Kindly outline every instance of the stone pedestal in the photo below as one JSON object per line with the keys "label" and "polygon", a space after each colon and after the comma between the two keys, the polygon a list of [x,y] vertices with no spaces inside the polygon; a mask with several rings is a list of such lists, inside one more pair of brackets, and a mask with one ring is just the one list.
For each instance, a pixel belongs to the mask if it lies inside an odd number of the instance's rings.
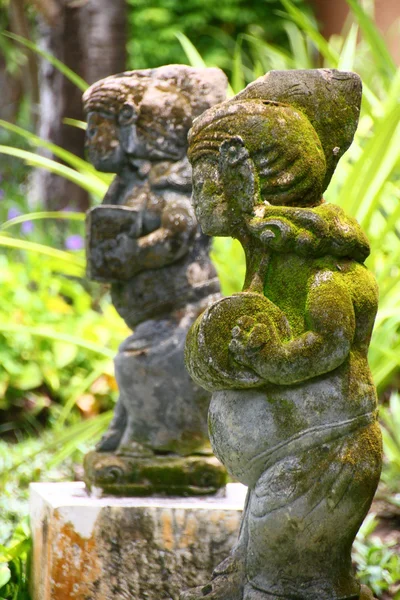
{"label": "stone pedestal", "polygon": [[88,497],[83,483],[31,484],[31,524],[33,533],[32,600],[177,600],[181,590],[199,585],[208,580],[213,568],[226,557],[237,538],[241,514],[245,498],[246,488],[240,484],[228,484],[225,497],[209,496],[205,497],[175,498],[158,497],[138,498]]}

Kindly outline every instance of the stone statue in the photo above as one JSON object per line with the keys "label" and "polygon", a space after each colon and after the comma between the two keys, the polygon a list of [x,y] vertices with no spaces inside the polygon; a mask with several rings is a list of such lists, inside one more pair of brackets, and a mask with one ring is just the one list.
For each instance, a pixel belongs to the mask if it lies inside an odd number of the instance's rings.
{"label": "stone statue", "polygon": [[117,495],[144,495],[162,492],[173,494],[202,494],[214,492],[225,484],[226,472],[211,453],[207,432],[207,416],[210,394],[190,379],[184,366],[184,344],[188,329],[200,313],[220,296],[219,282],[209,257],[209,239],[200,232],[190,201],[191,187],[191,167],[187,159],[187,134],[193,119],[209,107],[225,98],[226,76],[218,69],[197,69],[178,64],[155,69],[127,72],[109,77],[94,84],[85,92],[83,99],[88,123],[86,141],[89,159],[98,170],[117,173],[102,203],[88,212],[87,233],[88,276],[99,281],[111,282],[112,300],[117,310],[134,333],[123,342],[115,361],[115,371],[120,394],[112,423],[94,452],[89,453],[85,460],[86,485]]}
{"label": "stone statue", "polygon": [[381,471],[381,436],[377,421],[376,394],[366,357],[377,307],[377,285],[363,263],[369,253],[368,241],[356,221],[337,206],[324,203],[322,197],[339,159],[351,144],[357,125],[361,98],[361,82],[356,74],[323,69],[267,73],[232,99],[210,109],[196,120],[189,135],[189,156],[193,169],[193,204],[200,224],[205,234],[236,237],[244,248],[247,266],[243,292],[219,300],[205,310],[188,333],[185,362],[194,380],[212,393],[209,414],[209,431],[213,449],[230,473],[249,488],[238,541],[230,556],[215,570],[210,584],[181,593],[181,600],[346,600],[373,597],[353,576],[350,553],[353,540],[371,504]]}

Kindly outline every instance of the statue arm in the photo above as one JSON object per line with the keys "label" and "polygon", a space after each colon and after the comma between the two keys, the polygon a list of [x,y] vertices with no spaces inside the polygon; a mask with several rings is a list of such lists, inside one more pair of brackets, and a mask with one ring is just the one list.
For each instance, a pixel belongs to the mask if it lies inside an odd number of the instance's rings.
{"label": "statue arm", "polygon": [[[355,331],[355,318],[353,304],[348,290],[338,274],[325,271],[317,275],[311,285],[307,301],[305,318],[307,330],[304,334],[287,341],[281,340],[273,324],[266,314],[257,322],[250,323],[245,317],[233,332],[234,337],[230,346],[230,350],[238,361],[253,369],[267,383],[290,385],[330,372],[342,364],[349,354]],[[247,332],[242,330],[247,327]]]}
{"label": "statue arm", "polygon": [[197,229],[197,225],[194,213],[188,201],[179,199],[175,201],[168,202],[161,216],[161,226],[150,233],[135,240],[135,245],[132,250],[131,261],[131,265],[132,273],[134,273],[148,269],[158,268],[172,263],[179,259],[187,253],[192,239]]}

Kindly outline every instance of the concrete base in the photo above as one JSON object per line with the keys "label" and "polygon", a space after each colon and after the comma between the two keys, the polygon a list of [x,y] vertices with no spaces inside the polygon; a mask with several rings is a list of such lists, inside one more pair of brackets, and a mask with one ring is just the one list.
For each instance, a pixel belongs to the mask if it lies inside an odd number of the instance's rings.
{"label": "concrete base", "polygon": [[177,600],[182,590],[200,585],[209,580],[213,568],[225,558],[236,541],[246,490],[241,484],[228,484],[225,497],[209,496],[205,497],[175,498],[157,497],[141,498],[89,497],[83,483],[31,483],[31,523],[33,535],[32,594],[33,600]]}

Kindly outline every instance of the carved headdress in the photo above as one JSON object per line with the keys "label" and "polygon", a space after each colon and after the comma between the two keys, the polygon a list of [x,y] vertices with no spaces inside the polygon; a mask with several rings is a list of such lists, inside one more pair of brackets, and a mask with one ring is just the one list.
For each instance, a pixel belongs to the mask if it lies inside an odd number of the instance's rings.
{"label": "carved headdress", "polygon": [[171,65],[153,69],[129,71],[108,77],[93,84],[85,93],[83,97],[84,109],[86,113],[95,111],[116,117],[120,125],[135,127],[140,147],[145,158],[161,160],[178,160],[185,156],[187,145],[187,134],[193,120],[211,106],[224,100],[227,82],[226,78],[222,71],[216,68],[194,68],[183,65]]}
{"label": "carved headdress", "polygon": [[264,192],[263,197],[268,200],[268,188],[273,195],[286,193],[286,204],[290,204],[292,196],[303,197],[306,204],[313,193],[317,202],[328,185],[339,159],[350,145],[357,127],[361,101],[361,81],[357,74],[328,69],[272,71],[261,77],[232,99],[212,108],[195,120],[189,136],[189,157],[192,161],[202,155],[217,151],[222,142],[235,135],[241,135],[257,167]]}

